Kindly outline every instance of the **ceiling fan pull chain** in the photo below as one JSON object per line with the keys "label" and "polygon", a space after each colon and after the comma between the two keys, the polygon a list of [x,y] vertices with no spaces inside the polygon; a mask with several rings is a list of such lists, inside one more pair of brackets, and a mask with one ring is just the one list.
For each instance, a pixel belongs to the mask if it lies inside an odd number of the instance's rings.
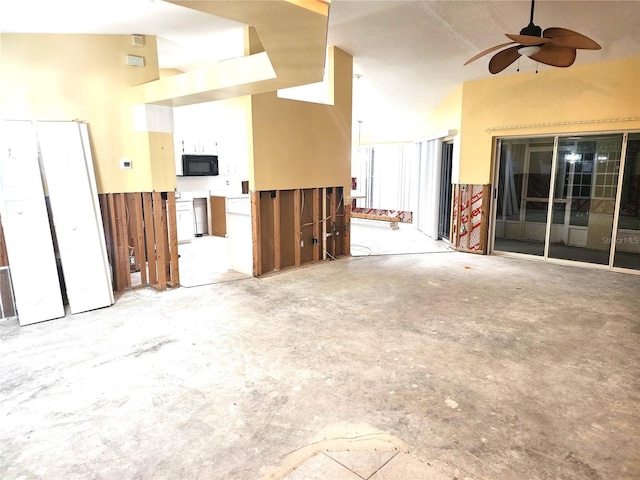
{"label": "ceiling fan pull chain", "polygon": [[536,75],[538,72],[539,62],[536,62],[536,73],[535,71]]}

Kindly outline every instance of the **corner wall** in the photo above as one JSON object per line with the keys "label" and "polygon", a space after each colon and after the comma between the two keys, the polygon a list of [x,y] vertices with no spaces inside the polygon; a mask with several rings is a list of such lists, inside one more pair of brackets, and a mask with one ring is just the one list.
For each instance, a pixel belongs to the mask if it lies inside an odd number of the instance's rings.
{"label": "corner wall", "polygon": [[329,82],[333,82],[334,105],[325,105],[278,98],[276,91],[252,96],[253,162],[250,168],[250,189],[259,191],[274,190],[284,190],[330,186],[342,186],[349,192],[350,183],[352,72],[352,57],[338,48],[330,47],[328,60]]}

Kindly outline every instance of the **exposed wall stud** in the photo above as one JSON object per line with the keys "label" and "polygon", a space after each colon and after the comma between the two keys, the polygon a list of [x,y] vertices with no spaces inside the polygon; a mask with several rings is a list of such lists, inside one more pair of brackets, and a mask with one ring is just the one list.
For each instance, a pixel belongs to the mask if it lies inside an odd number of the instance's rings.
{"label": "exposed wall stud", "polygon": [[153,213],[155,237],[157,276],[157,289],[162,291],[166,289],[166,281],[165,258],[166,253],[164,236],[165,232],[163,228],[163,202],[161,192],[153,192],[152,195]]}
{"label": "exposed wall stud", "polygon": [[320,248],[322,240],[321,238],[322,234],[320,228],[320,214],[321,216],[320,201],[321,189],[316,187],[313,191],[313,210],[314,234],[313,257],[313,261],[316,262],[320,260]]}
{"label": "exposed wall stud", "polygon": [[294,249],[294,266],[301,266],[301,244],[302,240],[301,227],[301,190],[297,189],[294,192],[293,219],[294,229],[293,235],[294,235],[293,241]]}
{"label": "exposed wall stud", "polygon": [[180,284],[179,265],[177,230],[176,200],[175,197],[175,192],[168,192],[167,199],[168,207],[169,239],[170,263],[171,266],[170,271],[170,285],[177,288]]}
{"label": "exposed wall stud", "polygon": [[129,194],[134,197],[135,213],[135,224],[137,249],[135,254],[136,256],[136,262],[140,265],[141,285],[148,285],[147,265],[146,258],[147,257],[144,236],[144,223],[142,201],[142,197],[140,193]]}
{"label": "exposed wall stud", "polygon": [[152,194],[147,191],[142,194],[144,214],[144,223],[146,235],[148,269],[149,277],[149,284],[157,287],[158,283],[155,240],[155,234],[153,212]]}
{"label": "exposed wall stud", "polygon": [[253,275],[258,276],[262,275],[261,242],[262,244],[260,213],[260,192],[256,191],[251,191],[251,213],[252,217],[253,255]]}
{"label": "exposed wall stud", "polygon": [[277,194],[274,190],[271,196],[273,200],[273,215],[274,219],[273,224],[273,236],[274,258],[274,268],[277,272],[282,269],[282,255],[281,232],[281,195]]}

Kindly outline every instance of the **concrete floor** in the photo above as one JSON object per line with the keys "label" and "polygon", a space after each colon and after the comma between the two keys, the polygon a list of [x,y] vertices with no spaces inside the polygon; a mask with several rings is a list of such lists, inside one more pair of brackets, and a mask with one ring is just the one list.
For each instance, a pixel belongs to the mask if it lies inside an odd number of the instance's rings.
{"label": "concrete floor", "polygon": [[343,259],[265,277],[158,293],[148,288],[122,294],[113,307],[21,328],[13,321],[0,321],[0,478],[193,479],[400,479],[640,479],[640,277],[504,257],[451,253]]}

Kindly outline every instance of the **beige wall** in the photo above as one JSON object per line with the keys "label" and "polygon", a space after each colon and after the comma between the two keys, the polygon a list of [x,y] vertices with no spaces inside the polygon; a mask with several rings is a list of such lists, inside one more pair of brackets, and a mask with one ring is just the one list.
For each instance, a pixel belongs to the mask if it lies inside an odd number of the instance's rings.
{"label": "beige wall", "polygon": [[349,189],[350,180],[352,72],[352,56],[332,46],[328,55],[329,82],[333,81],[334,105],[325,105],[278,98],[276,92],[252,95],[253,164],[250,168],[250,189],[255,190],[265,190],[307,188],[325,186],[342,186]]}
{"label": "beige wall", "polygon": [[[459,183],[485,184],[491,181],[492,147],[494,137],[610,131],[640,129],[640,57],[615,61],[567,68],[544,68],[538,73],[521,73],[513,75],[497,75],[485,80],[464,83],[462,93],[460,168]],[[618,121],[611,120],[631,118],[636,120]]]}
{"label": "beige wall", "polygon": [[459,85],[437,108],[430,112],[426,120],[425,137],[449,130],[455,130],[459,134],[461,129],[462,99],[463,86]]}
{"label": "beige wall", "polygon": [[[116,192],[161,190],[175,184],[175,178],[169,180],[162,171],[166,165],[167,159],[161,155],[151,166],[150,151],[160,151],[167,144],[166,137],[156,144],[156,134],[134,133],[132,104],[128,90],[132,86],[159,78],[155,37],[146,37],[145,47],[132,47],[129,35],[8,34],[1,34],[0,39],[1,56],[0,75],[2,86],[0,93],[0,104],[4,118],[34,120],[80,120],[89,124],[98,188],[101,193]],[[145,57],[145,67],[132,67],[125,64],[126,53]],[[132,159],[132,170],[120,170],[121,158]],[[172,163],[172,154],[168,159]]]}

